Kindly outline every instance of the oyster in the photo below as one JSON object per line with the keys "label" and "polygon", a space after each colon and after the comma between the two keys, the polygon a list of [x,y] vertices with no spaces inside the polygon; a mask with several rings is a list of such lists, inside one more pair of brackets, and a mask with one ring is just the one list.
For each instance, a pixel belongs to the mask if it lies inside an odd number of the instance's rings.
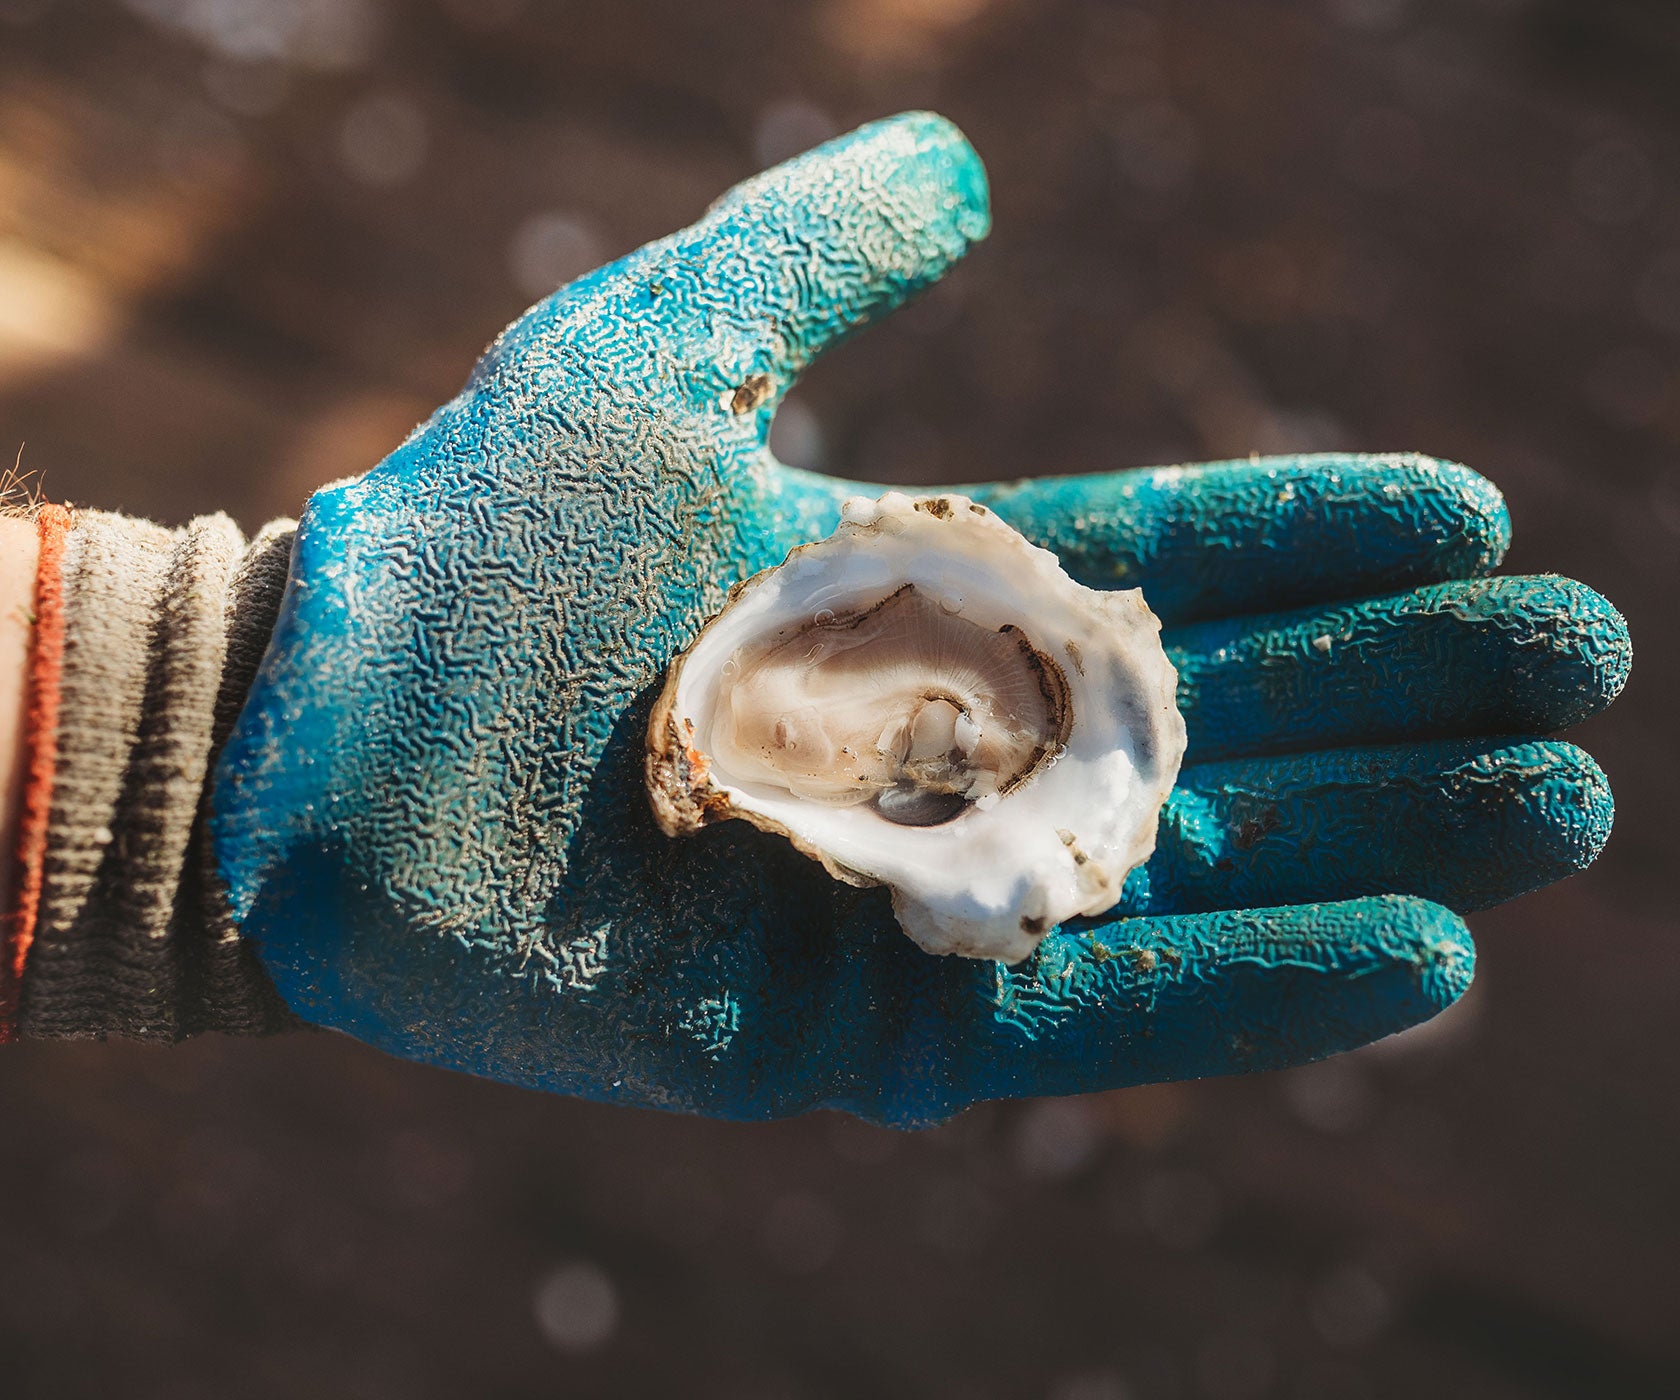
{"label": "oyster", "polygon": [[732,816],[784,835],[842,882],[892,887],[895,915],[906,933],[927,951],[1018,961],[1058,922],[1113,907],[1127,873],[1152,854],[1159,811],[1183,758],[1185,727],[1175,703],[1176,675],[1160,643],[1159,623],[1138,592],[1085,589],[990,510],[957,494],[918,499],[891,493],[846,502],[838,531],[739,585],[689,649],[674,660],[649,722],[647,779],[655,817],[674,836]]}

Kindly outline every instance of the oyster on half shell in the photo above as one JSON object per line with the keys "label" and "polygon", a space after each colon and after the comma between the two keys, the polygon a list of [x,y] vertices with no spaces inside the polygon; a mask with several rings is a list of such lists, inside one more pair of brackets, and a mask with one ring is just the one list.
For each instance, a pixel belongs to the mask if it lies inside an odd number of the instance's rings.
{"label": "oyster on half shell", "polygon": [[847,501],[838,530],[733,589],[725,607],[673,663],[649,721],[647,776],[655,817],[670,836],[736,816],[784,836],[847,884],[891,886],[895,914],[906,933],[929,952],[1019,961],[1056,923],[1113,907],[1127,873],[1153,853],[1158,815],[1183,759],[1185,727],[1175,702],[1176,678],[1141,592],[1088,590],[989,510],[957,494],[918,499],[891,494]]}

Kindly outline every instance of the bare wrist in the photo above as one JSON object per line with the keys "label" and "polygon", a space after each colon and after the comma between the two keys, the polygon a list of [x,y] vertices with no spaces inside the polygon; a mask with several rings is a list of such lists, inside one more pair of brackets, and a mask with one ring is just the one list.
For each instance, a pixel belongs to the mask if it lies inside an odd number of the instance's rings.
{"label": "bare wrist", "polygon": [[24,712],[33,617],[38,536],[34,520],[17,516],[0,516],[0,913],[12,908],[18,816],[24,769]]}

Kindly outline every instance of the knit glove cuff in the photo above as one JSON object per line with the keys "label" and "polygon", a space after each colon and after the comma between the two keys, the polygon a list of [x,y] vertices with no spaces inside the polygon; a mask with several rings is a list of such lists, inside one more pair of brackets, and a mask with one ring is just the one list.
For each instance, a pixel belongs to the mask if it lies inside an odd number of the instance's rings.
{"label": "knit glove cuff", "polygon": [[102,511],[61,512],[62,550],[43,551],[40,592],[44,602],[56,583],[61,606],[53,620],[42,607],[37,627],[58,626],[60,649],[39,632],[32,678],[32,782],[51,784],[35,871],[24,853],[25,929],[14,955],[18,1032],[25,1037],[179,1040],[203,1031],[265,1035],[297,1024],[228,916],[204,832],[206,782],[263,656],[285,587],[295,523],[274,521],[249,543],[225,515],[203,516],[176,530]]}

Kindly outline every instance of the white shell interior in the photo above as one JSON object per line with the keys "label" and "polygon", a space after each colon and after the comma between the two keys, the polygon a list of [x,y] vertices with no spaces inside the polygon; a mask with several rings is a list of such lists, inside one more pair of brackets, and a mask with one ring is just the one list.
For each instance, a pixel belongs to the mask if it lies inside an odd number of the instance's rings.
{"label": "white shell interior", "polygon": [[[1159,642],[1159,624],[1137,591],[1095,592],[1071,581],[1051,553],[1033,546],[994,514],[958,495],[920,500],[892,493],[847,501],[839,530],[744,584],[679,662],[655,717],[706,759],[701,780],[726,798],[730,812],[785,834],[839,877],[892,886],[897,917],[908,934],[927,951],[1018,961],[1059,921],[1112,907],[1127,873],[1153,852],[1158,813],[1183,758],[1184,726],[1175,704],[1176,676]],[[837,692],[834,675],[808,684],[798,666],[765,672],[763,660],[823,639],[825,623],[874,610],[909,585],[949,616],[993,633],[1012,627],[1053,668],[1061,741],[1020,776],[1035,725],[1042,730],[1046,701],[1000,700],[1000,718],[974,708],[979,727],[995,738],[1006,783],[1000,792],[975,783],[955,816],[923,826],[890,820],[855,786],[828,786],[818,768],[789,763],[763,736],[791,737],[780,716],[799,712],[833,736],[880,734],[902,709],[892,698],[917,680],[896,652],[861,694]],[[928,657],[937,690],[966,696],[989,665],[984,648],[962,644],[959,658]],[[953,718],[962,752],[978,742],[966,712]],[[881,722],[868,712],[881,694],[888,697]],[[841,681],[869,671],[851,658]],[[754,676],[750,688],[739,685],[744,667]],[[939,727],[931,709],[918,722]]]}
{"label": "white shell interior", "polygon": [[932,825],[948,820],[971,802],[992,803],[1058,750],[1068,701],[1059,668],[1046,667],[1018,629],[999,631],[963,615],[961,598],[935,598],[908,582],[864,611],[823,610],[751,649],[741,648],[721,670],[710,738],[712,761],[737,782],[785,787],[802,798],[834,805],[874,804],[877,813],[900,825]]}

